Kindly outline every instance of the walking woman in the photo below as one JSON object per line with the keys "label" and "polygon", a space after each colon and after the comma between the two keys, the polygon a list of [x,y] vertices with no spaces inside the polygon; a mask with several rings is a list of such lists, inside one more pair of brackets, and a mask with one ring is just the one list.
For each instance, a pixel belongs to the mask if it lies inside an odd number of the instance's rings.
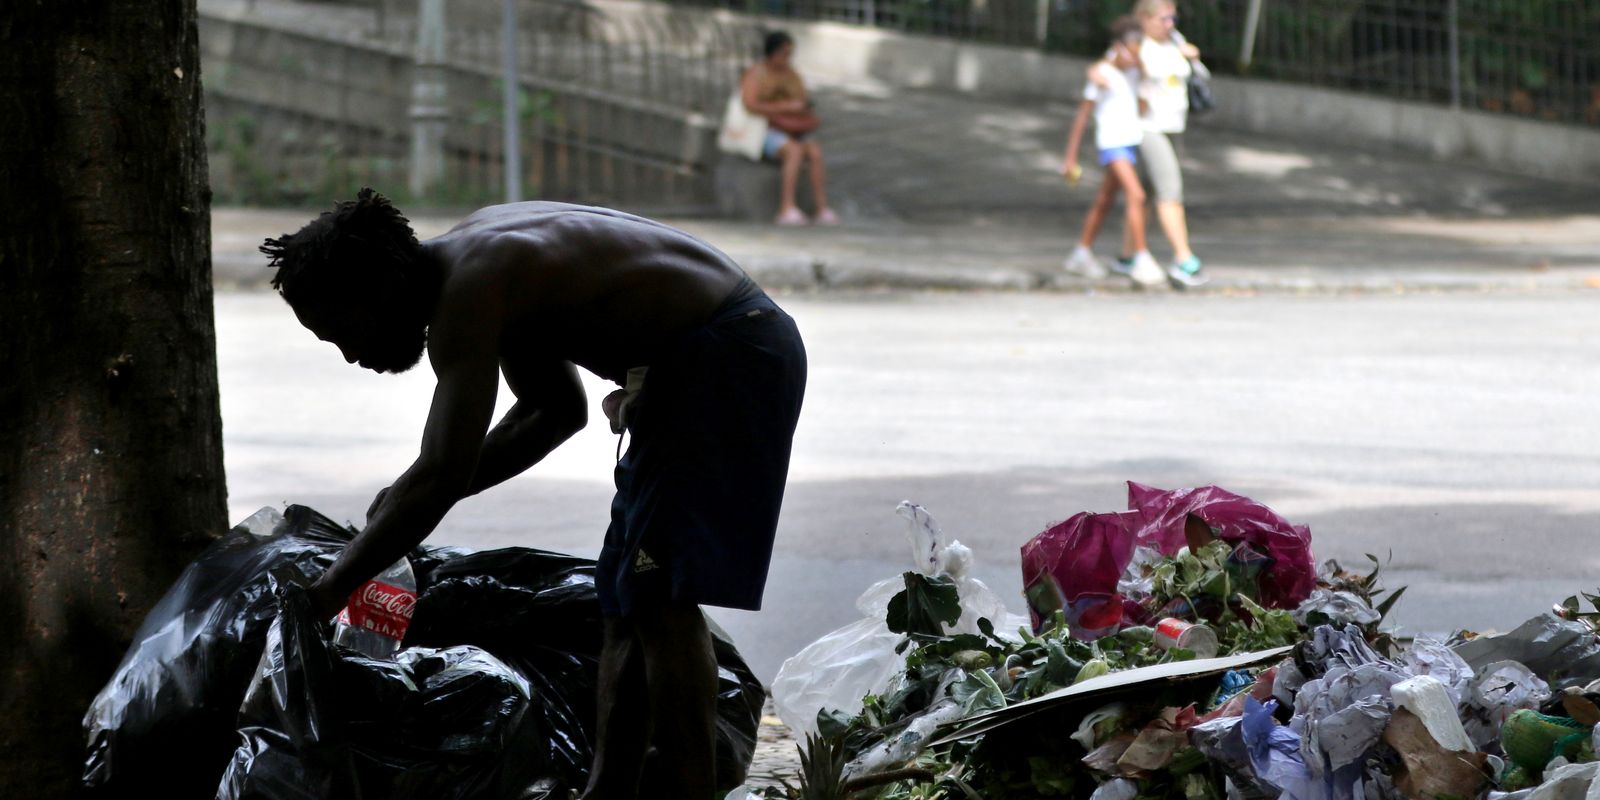
{"label": "walking woman", "polygon": [[[1207,281],[1201,262],[1190,247],[1183,193],[1183,180],[1179,161],[1188,112],[1188,81],[1193,72],[1191,61],[1199,58],[1199,50],[1184,40],[1175,28],[1179,17],[1173,0],[1138,0],[1134,12],[1144,35],[1139,51],[1142,70],[1140,95],[1146,102],[1142,119],[1144,135],[1140,147],[1140,155],[1152,185],[1157,219],[1173,250],[1173,258],[1166,268],[1168,278],[1179,288],[1201,285]],[[1131,269],[1133,244],[1125,238],[1122,265]]]}

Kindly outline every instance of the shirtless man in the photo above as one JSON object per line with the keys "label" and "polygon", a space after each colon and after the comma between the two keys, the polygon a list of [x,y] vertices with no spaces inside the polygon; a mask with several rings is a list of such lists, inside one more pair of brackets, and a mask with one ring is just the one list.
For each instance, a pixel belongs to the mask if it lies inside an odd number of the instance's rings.
{"label": "shirtless man", "polygon": [[[423,541],[458,500],[495,486],[531,467],[586,424],[586,402],[576,366],[623,386],[601,404],[615,431],[630,431],[629,448],[615,471],[617,494],[595,577],[605,625],[598,689],[598,742],[586,799],[636,798],[645,752],[654,743],[669,784],[651,787],[651,797],[702,800],[713,798],[716,666],[700,604],[757,610],[760,606],[806,375],[805,353],[794,323],[724,254],[678,229],[604,208],[533,202],[483,208],[440,237],[419,243],[404,217],[381,195],[367,188],[295,233],[267,241],[262,249],[277,270],[272,282],[308,330],[339,348],[346,361],[379,372],[404,372],[427,351],[437,382],[417,461],[373,501],[365,527],[310,591],[323,616],[335,614],[354,590]],[[490,428],[501,374],[517,399],[503,419]]]}

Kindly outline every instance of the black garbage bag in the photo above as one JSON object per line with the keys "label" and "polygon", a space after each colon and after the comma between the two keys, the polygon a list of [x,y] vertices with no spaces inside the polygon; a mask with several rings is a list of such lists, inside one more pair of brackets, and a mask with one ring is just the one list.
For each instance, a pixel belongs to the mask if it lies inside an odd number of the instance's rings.
{"label": "black garbage bag", "polygon": [[[546,734],[543,757],[550,765],[561,765],[561,777],[572,786],[582,788],[592,756],[596,682],[603,623],[594,586],[594,561],[530,548],[508,548],[452,558],[429,572],[419,599],[405,642],[407,646],[475,645],[495,655],[524,676],[542,702]],[[726,634],[713,624],[713,646],[719,670],[717,710],[717,786],[728,790],[742,783],[752,758],[765,692]]]}
{"label": "black garbage bag", "polygon": [[290,579],[276,591],[280,612],[269,628],[264,654],[239,714],[240,742],[216,791],[217,800],[319,800],[323,798],[418,798],[466,800],[539,796],[528,791],[548,765],[522,754],[537,752],[539,732],[531,689],[517,672],[481,649],[468,646],[404,649],[391,660],[373,660],[346,648],[331,646],[328,627],[312,617],[306,593]]}
{"label": "black garbage bag", "polygon": [[[280,521],[266,508],[206,550],[148,615],[124,661],[84,718],[89,745],[84,782],[90,796],[140,796],[141,792],[173,799],[214,797],[223,771],[237,756],[241,734],[252,754],[247,772],[260,797],[270,796],[268,771],[300,789],[316,784],[296,777],[302,751],[324,760],[332,750],[304,744],[315,728],[290,725],[275,739],[261,721],[240,721],[240,707],[279,609],[271,589],[275,572],[280,583],[307,584],[328,567],[354,532],[302,506],[289,506]],[[441,742],[438,746],[497,748],[530,765],[526,773],[497,773],[495,780],[514,782],[533,774],[523,797],[541,797],[535,786],[583,786],[591,756],[595,714],[593,696],[601,634],[591,560],[521,548],[474,554],[461,548],[424,548],[410,554],[421,596],[405,644],[438,651],[471,644],[490,654],[526,683],[532,703],[509,739]],[[718,784],[731,787],[741,782],[752,756],[764,692],[725,634],[714,638],[719,669]],[[358,704],[345,703],[319,713],[380,729],[396,723]],[[364,779],[392,785],[389,771],[374,779],[359,771],[345,777],[351,791],[319,796],[357,797]],[[336,647],[330,669],[343,675],[358,656]],[[433,659],[404,669],[444,671],[444,656]],[[370,685],[369,669],[337,685]],[[389,697],[378,693],[347,689],[350,697]],[[423,657],[401,653],[395,664]],[[367,764],[352,755],[340,764]],[[427,772],[413,763],[405,774]],[[482,676],[472,679],[485,686],[495,683]]]}
{"label": "black garbage bag", "polygon": [[208,547],[184,572],[146,617],[118,669],[88,709],[83,722],[89,744],[83,782],[90,795],[112,797],[210,798],[234,745],[236,721],[242,697],[261,654],[267,629],[278,613],[270,590],[269,571],[296,576],[308,581],[328,568],[353,532],[303,506],[291,506],[282,514],[264,508]]}

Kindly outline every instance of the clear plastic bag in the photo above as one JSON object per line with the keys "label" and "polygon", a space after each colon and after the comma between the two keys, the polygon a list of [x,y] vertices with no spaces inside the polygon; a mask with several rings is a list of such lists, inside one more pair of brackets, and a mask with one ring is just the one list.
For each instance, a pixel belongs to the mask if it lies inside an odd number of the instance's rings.
{"label": "clear plastic bag", "polygon": [[[771,686],[778,717],[799,737],[817,732],[817,714],[824,709],[854,714],[860,712],[864,696],[880,691],[904,666],[904,656],[895,651],[905,637],[889,630],[886,623],[889,601],[906,586],[900,575],[877,582],[859,596],[855,606],[865,617],[823,636],[784,662]],[[981,581],[969,575],[973,551],[956,541],[944,544],[942,531],[925,508],[909,502],[901,502],[896,513],[907,520],[907,533],[916,570],[927,576],[944,575],[956,581],[962,614],[950,632],[979,633],[978,619],[989,619],[998,635],[1005,635],[1027,624],[1026,618],[1008,612],[1002,600]]]}

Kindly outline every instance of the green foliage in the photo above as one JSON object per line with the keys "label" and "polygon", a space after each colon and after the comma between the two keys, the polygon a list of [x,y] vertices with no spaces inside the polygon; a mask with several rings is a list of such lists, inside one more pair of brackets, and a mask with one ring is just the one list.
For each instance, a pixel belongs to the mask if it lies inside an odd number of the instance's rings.
{"label": "green foliage", "polygon": [[[946,698],[960,705],[965,718],[1049,693],[1095,674],[1194,658],[1188,651],[1155,647],[1150,628],[1133,627],[1094,642],[1077,641],[1059,611],[1040,634],[1024,629],[1013,639],[999,637],[988,620],[978,621],[979,634],[935,634],[960,616],[959,595],[953,581],[905,573],[905,588],[890,601],[891,628],[905,635],[905,669],[881,693],[863,698],[863,710],[854,717],[828,709],[818,715],[818,728],[851,758],[901,733],[912,720]],[[923,753],[915,763],[938,777],[931,782],[904,781],[878,790],[877,800],[958,800],[969,796],[989,800],[1081,796],[1097,782],[1080,762],[1082,751],[1061,732],[1048,740],[1032,742],[1034,752],[1011,755],[984,750],[983,741],[946,745]],[[1251,583],[1230,568],[1231,546],[1216,541],[1195,552],[1184,551],[1153,564],[1154,603],[1161,607],[1172,601],[1211,598],[1217,617],[1206,622],[1216,631],[1222,652],[1247,652],[1296,643],[1306,635],[1287,610],[1265,608],[1254,600]],[[1142,797],[1182,797],[1197,800],[1220,800],[1220,778],[1196,750],[1184,749],[1169,768],[1141,784]],[[1161,690],[1141,699],[1150,708],[1097,725],[1097,736],[1109,737],[1121,726],[1136,726],[1166,704],[1190,702]],[[1365,576],[1337,575],[1341,587],[1355,587],[1364,598],[1378,592],[1376,570]]]}
{"label": "green foliage", "polygon": [[888,609],[887,623],[890,631],[914,636],[944,636],[945,626],[954,625],[960,617],[959,595],[953,580],[945,576],[930,577],[909,570],[903,576],[906,588],[891,599]]}

